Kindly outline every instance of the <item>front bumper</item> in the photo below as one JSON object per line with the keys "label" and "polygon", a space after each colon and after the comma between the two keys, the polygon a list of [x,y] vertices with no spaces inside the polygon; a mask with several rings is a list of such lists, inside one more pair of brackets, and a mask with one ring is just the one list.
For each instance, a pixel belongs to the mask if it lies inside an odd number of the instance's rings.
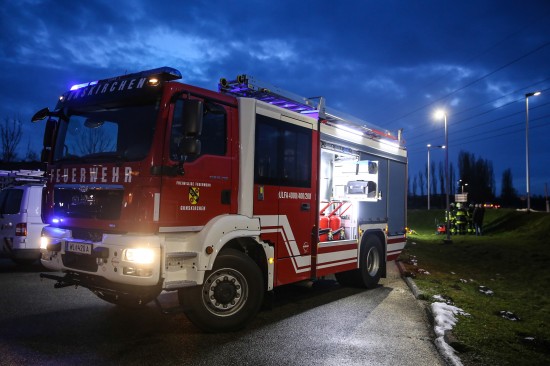
{"label": "front bumper", "polygon": [[[62,229],[48,226],[43,229],[41,248],[41,262],[44,267],[52,270],[68,272],[80,275],[68,278],[65,282],[78,281],[82,282],[82,278],[97,278],[105,282],[107,287],[113,287],[113,284],[140,286],[156,286],[159,282],[162,257],[160,238],[155,235],[109,234],[103,234],[100,241],[93,242],[73,237],[71,229]],[[148,253],[148,258],[132,255],[137,251],[143,251]],[[87,287],[81,283],[70,283]]]}

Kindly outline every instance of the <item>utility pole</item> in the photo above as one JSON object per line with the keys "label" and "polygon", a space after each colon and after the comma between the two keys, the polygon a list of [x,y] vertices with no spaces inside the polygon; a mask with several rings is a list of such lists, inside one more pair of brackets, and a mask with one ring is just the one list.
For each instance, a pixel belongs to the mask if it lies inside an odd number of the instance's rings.
{"label": "utility pole", "polygon": [[550,206],[548,196],[548,186],[546,182],[545,184],[545,189],[546,205],[546,212],[549,213],[550,213]]}

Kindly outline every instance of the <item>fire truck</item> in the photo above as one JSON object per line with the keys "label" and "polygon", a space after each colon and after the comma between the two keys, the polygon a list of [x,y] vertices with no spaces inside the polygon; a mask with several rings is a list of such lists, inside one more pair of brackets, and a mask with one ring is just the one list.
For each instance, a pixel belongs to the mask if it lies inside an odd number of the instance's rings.
{"label": "fire truck", "polygon": [[61,96],[54,110],[44,108],[36,113],[32,122],[46,120],[42,158],[48,165],[42,212],[45,227],[41,239],[41,262],[46,268],[60,272],[41,273],[41,277],[56,280],[55,287],[83,286],[105,301],[123,306],[139,306],[156,300],[161,293],[176,291],[180,307],[193,324],[208,332],[237,330],[246,326],[277,287],[334,275],[341,284],[373,288],[386,273],[386,262],[395,260],[405,246],[407,157],[403,139],[359,119],[327,108],[323,97],[304,98],[243,74],[234,80],[220,79],[217,92],[174,81],[182,78],[179,70],[164,67],[76,85]]}

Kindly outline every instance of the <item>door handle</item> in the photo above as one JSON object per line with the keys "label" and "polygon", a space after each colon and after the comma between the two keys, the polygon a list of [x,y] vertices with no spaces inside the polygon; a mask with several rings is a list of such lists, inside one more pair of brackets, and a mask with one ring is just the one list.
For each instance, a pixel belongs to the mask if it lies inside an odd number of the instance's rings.
{"label": "door handle", "polygon": [[301,206],[301,211],[309,211],[310,209],[310,204],[308,203],[302,203]]}

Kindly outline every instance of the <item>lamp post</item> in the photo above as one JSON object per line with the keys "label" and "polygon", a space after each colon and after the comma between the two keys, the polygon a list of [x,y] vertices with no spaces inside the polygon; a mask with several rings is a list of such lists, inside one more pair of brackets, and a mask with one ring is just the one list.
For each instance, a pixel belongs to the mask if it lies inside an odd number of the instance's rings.
{"label": "lamp post", "polygon": [[[427,167],[428,172],[427,177],[428,183],[428,187],[427,205],[429,211],[430,209],[430,149],[432,146],[432,145],[431,144],[427,144],[427,163],[428,169]],[[445,146],[443,145],[437,145],[432,147],[437,148],[443,148],[444,150]]]}
{"label": "lamp post", "polygon": [[447,119],[447,115],[445,111],[441,110],[436,112],[435,117],[439,119],[444,118],[445,140],[445,176],[446,210],[447,214],[446,215],[446,239],[443,241],[446,243],[452,243],[450,236],[450,216],[449,187],[449,174],[448,151],[449,151],[448,146],[448,136]]}
{"label": "lamp post", "polygon": [[461,178],[458,182],[459,185],[461,189],[461,193],[464,193],[464,187],[469,185],[467,184],[469,183],[462,183],[462,182]]}
{"label": "lamp post", "polygon": [[529,160],[529,141],[528,137],[529,133],[529,110],[528,103],[529,97],[540,95],[541,94],[540,90],[535,92],[527,93],[525,94],[526,112],[526,182],[527,204],[527,212],[530,212],[531,208],[530,201],[530,181]]}

